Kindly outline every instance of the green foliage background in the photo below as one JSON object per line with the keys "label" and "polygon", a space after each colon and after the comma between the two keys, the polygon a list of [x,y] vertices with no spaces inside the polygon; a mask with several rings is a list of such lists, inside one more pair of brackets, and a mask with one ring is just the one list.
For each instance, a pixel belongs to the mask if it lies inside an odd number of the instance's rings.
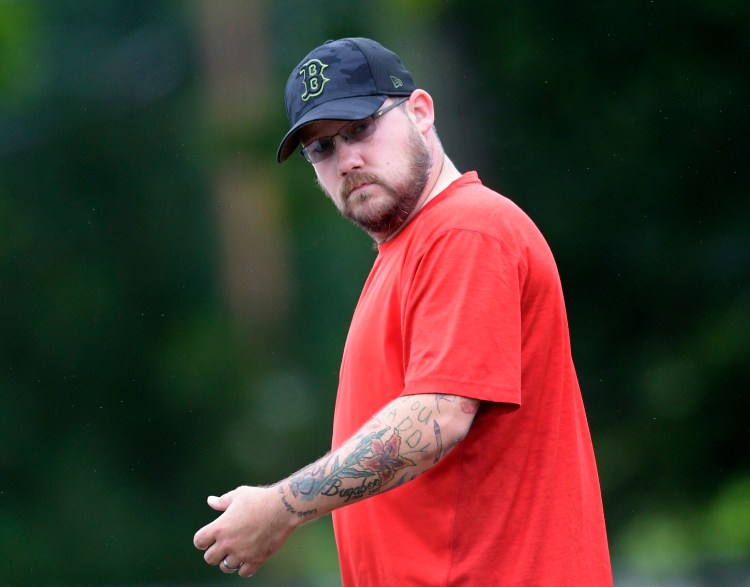
{"label": "green foliage background", "polygon": [[[327,451],[340,351],[353,306],[374,254],[366,237],[337,217],[302,162],[256,168],[281,187],[291,295],[279,323],[248,328],[236,321],[225,300],[219,263],[219,228],[211,182],[221,158],[237,152],[271,161],[284,129],[283,86],[288,72],[305,52],[329,37],[370,35],[395,49],[436,101],[439,133],[453,160],[517,202],[536,220],[555,251],[567,296],[574,350],[598,457],[617,577],[641,577],[645,582],[684,576],[715,586],[748,565],[750,546],[750,398],[750,201],[748,197],[750,5],[734,0],[672,2],[628,0],[613,3],[449,1],[350,3],[259,2],[265,9],[273,116],[262,122],[263,132],[225,134],[207,114],[197,3],[162,0],[76,1],[0,0],[0,552],[4,552],[0,585],[201,583],[218,580],[191,545],[194,531],[213,517],[204,497],[244,483],[271,483]],[[335,584],[336,562],[328,520],[305,527],[256,578],[269,584]]]}

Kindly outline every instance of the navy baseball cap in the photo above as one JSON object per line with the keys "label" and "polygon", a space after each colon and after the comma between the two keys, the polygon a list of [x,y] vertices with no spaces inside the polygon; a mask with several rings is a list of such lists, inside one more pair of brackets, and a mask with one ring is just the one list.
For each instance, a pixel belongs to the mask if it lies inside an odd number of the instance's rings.
{"label": "navy baseball cap", "polygon": [[277,151],[277,160],[280,164],[291,155],[299,144],[299,131],[303,126],[319,120],[359,120],[369,117],[380,108],[388,96],[409,96],[416,88],[411,74],[404,66],[398,56],[375,41],[365,38],[346,38],[327,42],[311,51],[292,72],[286,84],[286,108],[291,127],[282,140]]}

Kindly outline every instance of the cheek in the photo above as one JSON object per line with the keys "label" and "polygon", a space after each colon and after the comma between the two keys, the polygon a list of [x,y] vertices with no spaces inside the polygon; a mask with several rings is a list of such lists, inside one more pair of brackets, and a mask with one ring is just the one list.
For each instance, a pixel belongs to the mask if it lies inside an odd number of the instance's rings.
{"label": "cheek", "polygon": [[317,183],[322,192],[339,207],[339,182],[335,173],[324,173],[317,169],[316,170],[316,177]]}
{"label": "cheek", "polygon": [[316,179],[318,184],[323,191],[327,194],[329,194],[333,188],[333,181],[334,177],[326,168],[320,165],[316,165],[314,168],[316,175]]}
{"label": "cheek", "polygon": [[391,173],[400,177],[410,169],[410,164],[412,153],[410,146],[413,139],[408,132],[408,127],[400,129],[399,133],[391,135],[389,140],[383,141],[375,151],[377,155],[383,155],[381,162],[381,167],[385,168]]}

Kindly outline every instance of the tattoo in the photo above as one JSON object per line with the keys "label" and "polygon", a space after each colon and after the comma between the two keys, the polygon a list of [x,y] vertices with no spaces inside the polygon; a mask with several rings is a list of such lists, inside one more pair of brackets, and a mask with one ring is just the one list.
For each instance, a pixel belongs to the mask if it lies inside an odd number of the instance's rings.
{"label": "tattoo", "polygon": [[442,451],[443,449],[440,426],[436,420],[433,423],[434,432],[437,446],[435,458],[433,464],[438,462],[442,456]]}
{"label": "tattoo", "polygon": [[423,452],[429,448],[430,444],[429,442],[423,443],[423,433],[421,429],[415,425],[415,421],[409,416],[405,416],[395,427],[395,431],[404,439],[403,442],[412,450],[409,452]]}
{"label": "tattoo", "polygon": [[456,396],[452,395],[444,394],[436,394],[435,396],[436,408],[438,413],[442,413],[440,408],[441,402],[445,402],[452,403],[456,401]]}
{"label": "tattoo", "polygon": [[314,508],[312,509],[301,511],[296,510],[289,502],[286,497],[284,493],[283,485],[279,485],[279,491],[281,494],[282,503],[287,511],[293,514],[295,514],[300,518],[308,517],[317,513],[317,509]]}
{"label": "tattoo", "polygon": [[[340,462],[337,455],[331,464],[331,458],[306,468],[292,477],[289,482],[290,489],[295,498],[309,501],[320,495],[331,497],[339,496],[348,502],[379,492],[392,481],[397,471],[404,468],[416,466],[415,462],[404,456],[401,451],[402,440],[399,431],[388,426],[378,431],[368,433],[360,439],[355,449]],[[344,478],[362,478],[361,484],[353,487],[344,487]],[[390,436],[384,440],[385,435],[390,431]]]}
{"label": "tattoo", "polygon": [[479,401],[466,398],[462,398],[460,405],[463,413],[468,414],[476,414],[478,410],[479,406]]}
{"label": "tattoo", "polygon": [[321,491],[322,495],[330,497],[341,496],[347,504],[351,500],[355,500],[360,499],[366,495],[371,495],[381,489],[382,484],[379,478],[368,481],[364,478],[359,486],[342,488],[343,480],[337,476],[325,490]]}
{"label": "tattoo", "polygon": [[297,511],[288,501],[286,497],[283,492],[283,488],[279,486],[279,490],[280,492],[282,497],[282,501],[284,505],[286,510],[291,513],[297,513]]}
{"label": "tattoo", "polygon": [[432,415],[432,408],[427,406],[423,406],[419,399],[415,399],[410,407],[413,412],[418,412],[416,416],[417,420],[425,424],[428,424]]}
{"label": "tattoo", "polygon": [[[477,413],[479,401],[448,394],[404,396],[395,401],[389,410],[370,420],[346,446],[348,452],[340,450],[296,473],[288,481],[288,489],[296,500],[297,509],[300,502],[313,500],[320,496],[336,498],[346,504],[392,488],[415,478],[422,471],[415,461],[425,463],[429,459],[426,454],[433,454],[435,465],[461,440],[443,439],[438,415],[444,414],[445,402],[460,409],[466,414]],[[281,489],[283,506],[291,513],[303,517],[315,514],[317,510],[297,511]],[[428,434],[431,421],[434,435]]]}

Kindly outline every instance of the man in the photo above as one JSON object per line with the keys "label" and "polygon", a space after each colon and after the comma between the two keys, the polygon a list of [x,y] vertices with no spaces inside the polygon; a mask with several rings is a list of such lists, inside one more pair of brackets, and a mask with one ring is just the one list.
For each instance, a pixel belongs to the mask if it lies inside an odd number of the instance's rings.
{"label": "man", "polygon": [[298,149],[312,165],[321,187],[343,215],[362,227],[377,243],[379,253],[354,313],[342,360],[331,453],[272,487],[240,487],[220,497],[209,497],[209,506],[224,513],[197,533],[194,541],[208,563],[249,578],[299,525],[332,511],[344,586],[523,586],[606,587],[612,580],[595,460],[573,363],[560,281],[551,252],[535,225],[513,202],[483,186],[474,171],[462,175],[445,154],[435,130],[433,101],[416,85],[396,54],[368,39],[350,38],[326,43],[310,52],[293,71],[286,86],[286,105],[291,125],[276,154],[280,163]]}

